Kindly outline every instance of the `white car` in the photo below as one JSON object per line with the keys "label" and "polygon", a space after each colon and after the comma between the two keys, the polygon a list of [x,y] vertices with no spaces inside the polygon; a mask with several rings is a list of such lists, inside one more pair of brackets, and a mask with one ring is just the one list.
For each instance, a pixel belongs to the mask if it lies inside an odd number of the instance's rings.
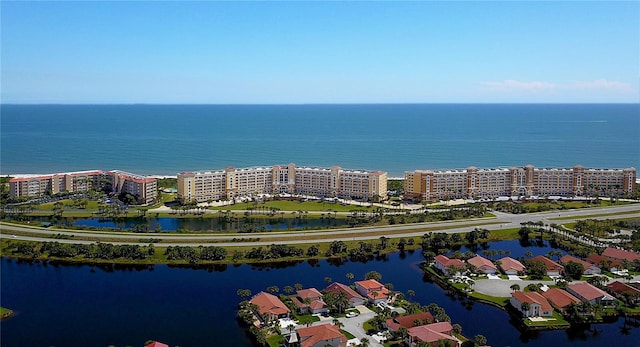
{"label": "white car", "polygon": [[358,314],[354,312],[350,312],[346,314],[346,318],[352,318],[358,316]]}

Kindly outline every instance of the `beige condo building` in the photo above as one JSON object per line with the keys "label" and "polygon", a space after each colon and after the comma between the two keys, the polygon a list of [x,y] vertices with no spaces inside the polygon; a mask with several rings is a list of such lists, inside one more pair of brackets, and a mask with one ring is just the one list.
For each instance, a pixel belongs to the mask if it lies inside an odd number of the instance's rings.
{"label": "beige condo building", "polygon": [[429,201],[464,198],[469,199],[492,198],[507,196],[620,196],[634,192],[637,173],[635,168],[617,169],[600,169],[586,168],[578,164],[572,168],[537,168],[532,165],[520,167],[479,169],[473,166],[463,170],[418,170],[405,172],[405,198],[423,201]]}
{"label": "beige condo building", "polygon": [[14,178],[9,181],[10,193],[11,198],[22,197],[36,197],[46,195],[51,195],[64,192],[75,193],[86,192],[93,189],[103,189],[109,181],[113,193],[128,193],[137,196],[140,201],[146,204],[150,204],[154,202],[157,197],[157,184],[155,178],[151,178],[116,170],[105,172],[98,170],[92,170],[90,171],[85,171],[65,173],[59,173],[46,175]]}
{"label": "beige condo building", "polygon": [[63,192],[85,192],[101,185],[100,179],[105,176],[101,170],[86,171],[63,173],[59,173],[46,175],[25,177],[19,177],[11,179],[9,184],[11,198],[22,197],[36,197],[48,194],[55,194]]}
{"label": "beige condo building", "polygon": [[145,204],[153,204],[157,198],[157,181],[155,178],[147,177],[126,172],[117,170],[106,172],[111,181],[112,191],[119,194],[126,193],[136,196],[139,202]]}
{"label": "beige condo building", "polygon": [[178,174],[178,198],[184,202],[197,201],[199,202],[253,196],[264,194],[291,194],[310,195],[320,197],[335,197],[355,199],[385,199],[387,192],[387,173],[379,171],[346,170],[336,166],[330,168],[310,167],[298,167],[294,164],[276,165],[269,167],[260,167],[238,168],[229,167],[223,170],[215,170],[195,172],[185,172]]}

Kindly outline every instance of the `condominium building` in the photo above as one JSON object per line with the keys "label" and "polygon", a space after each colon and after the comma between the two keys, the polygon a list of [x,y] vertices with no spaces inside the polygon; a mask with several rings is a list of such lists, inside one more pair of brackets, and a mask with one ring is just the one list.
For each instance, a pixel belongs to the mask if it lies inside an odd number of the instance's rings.
{"label": "condominium building", "polygon": [[94,189],[103,189],[110,184],[112,193],[127,193],[137,196],[138,200],[144,203],[149,204],[154,202],[157,196],[157,188],[156,179],[133,174],[117,170],[106,172],[99,170],[92,170],[90,171],[85,171],[15,178],[11,179],[9,183],[10,189],[10,195],[12,198],[21,197],[36,197],[48,194],[51,195],[64,192],[74,193],[85,192]]}
{"label": "condominium building", "polygon": [[178,174],[178,197],[182,202],[197,201],[206,201],[269,194],[294,194],[309,195],[321,197],[337,197],[355,199],[385,199],[387,191],[387,173],[379,171],[345,170],[337,166],[329,168],[309,167],[298,167],[294,164],[289,164],[285,166],[277,165],[266,167],[234,168],[230,167],[223,170],[215,170],[196,172],[185,172]]}
{"label": "condominium building", "polygon": [[139,202],[145,204],[150,204],[154,203],[157,197],[157,180],[154,178],[147,177],[126,172],[117,170],[106,172],[111,181],[111,188],[112,192],[120,194],[123,193],[127,193],[136,196]]}
{"label": "condominium building", "polygon": [[22,197],[35,197],[47,194],[55,194],[63,192],[86,192],[101,185],[101,178],[105,177],[102,170],[92,170],[90,171],[85,171],[44,175],[39,176],[21,177],[11,179],[9,183],[11,198]]}
{"label": "condominium building", "polygon": [[582,196],[586,195],[595,196],[620,196],[635,191],[636,168],[616,169],[588,169],[576,164],[573,168],[537,168],[532,165],[521,167],[479,169],[475,167],[470,167],[465,170],[417,170],[405,173],[405,197],[409,199],[424,201],[464,198],[494,198],[504,196]]}

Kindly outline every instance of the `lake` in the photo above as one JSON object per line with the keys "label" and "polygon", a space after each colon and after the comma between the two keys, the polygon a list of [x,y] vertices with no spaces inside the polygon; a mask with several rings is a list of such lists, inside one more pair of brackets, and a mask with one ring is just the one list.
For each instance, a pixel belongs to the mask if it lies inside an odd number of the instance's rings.
{"label": "lake", "polygon": [[[623,329],[622,319],[610,324],[598,324],[599,334],[580,331],[549,331],[526,334],[519,332],[512,323],[508,314],[494,307],[477,303],[465,304],[452,297],[425,276],[419,266],[423,258],[418,250],[413,253],[391,254],[383,258],[366,262],[344,262],[337,264],[323,260],[286,264],[273,264],[269,267],[234,265],[193,269],[159,265],[143,268],[78,265],[61,265],[19,262],[5,258],[1,260],[1,306],[13,309],[17,314],[11,319],[3,321],[0,338],[2,346],[104,346],[112,344],[118,346],[141,346],[147,339],[155,339],[173,346],[252,346],[250,341],[235,320],[236,305],[241,299],[235,294],[238,288],[248,288],[255,294],[271,285],[281,288],[298,283],[323,289],[325,276],[347,284],[346,273],[353,273],[356,279],[362,278],[368,271],[374,270],[383,274],[382,283],[393,283],[394,289],[404,292],[412,288],[416,293],[414,299],[424,305],[435,302],[446,310],[454,323],[462,324],[464,336],[472,337],[477,334],[486,335],[491,346],[540,346],[575,345],[606,346],[610,345],[629,346],[640,342],[640,328]],[[515,258],[528,250],[535,255],[545,254],[551,249],[548,245],[522,248],[517,241],[504,241],[489,244],[489,249],[509,250]]]}

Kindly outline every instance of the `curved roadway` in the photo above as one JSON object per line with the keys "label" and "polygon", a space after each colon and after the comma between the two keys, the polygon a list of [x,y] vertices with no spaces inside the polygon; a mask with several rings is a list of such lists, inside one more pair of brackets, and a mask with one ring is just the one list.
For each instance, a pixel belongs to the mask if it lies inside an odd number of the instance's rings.
{"label": "curved roadway", "polygon": [[[477,227],[495,230],[520,227],[520,223],[528,221],[542,221],[546,224],[569,222],[569,219],[553,220],[557,218],[573,218],[580,219],[589,218],[596,219],[640,217],[640,204],[618,206],[523,214],[513,214],[492,212],[497,217],[469,220],[408,224],[352,228],[248,233],[223,234],[219,233],[186,234],[108,232],[96,231],[80,231],[65,229],[37,228],[0,223],[0,238],[47,242],[56,241],[62,243],[78,243],[91,244],[97,241],[115,244],[141,244],[140,239],[145,238],[162,239],[158,246],[189,246],[196,247],[202,245],[231,246],[263,246],[273,244],[298,244],[339,240],[344,241],[377,239],[382,236],[395,237],[409,237],[422,236],[426,230],[445,228],[436,231],[450,233],[466,233]],[[91,238],[96,240],[57,239],[51,238],[59,234],[70,237]],[[259,241],[231,241],[231,239],[259,238]],[[624,213],[624,214],[594,217],[589,217],[590,215]],[[314,239],[317,235],[323,239]]]}

